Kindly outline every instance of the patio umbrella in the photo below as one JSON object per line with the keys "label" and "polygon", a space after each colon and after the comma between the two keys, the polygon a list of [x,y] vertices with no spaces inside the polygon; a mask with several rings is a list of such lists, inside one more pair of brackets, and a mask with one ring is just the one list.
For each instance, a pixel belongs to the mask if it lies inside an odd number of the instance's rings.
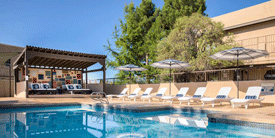
{"label": "patio umbrella", "polygon": [[190,67],[191,65],[188,63],[172,59],[169,59],[165,60],[153,63],[154,64],[151,64],[152,67],[161,68],[169,68],[170,70],[170,88],[169,93],[171,96],[171,69],[182,68]]}
{"label": "patio umbrella", "polygon": [[248,49],[241,47],[237,47],[227,50],[221,51],[215,54],[210,56],[212,58],[216,60],[237,60],[237,98],[239,98],[239,66],[238,64],[239,60],[245,60],[258,58],[263,56],[267,56],[270,54],[267,51],[263,50],[252,49]]}
{"label": "patio umbrella", "polygon": [[129,71],[130,73],[130,88],[129,92],[131,93],[131,71],[144,71],[148,69],[146,69],[132,64],[126,64],[128,65],[116,67],[115,69],[125,71]]}

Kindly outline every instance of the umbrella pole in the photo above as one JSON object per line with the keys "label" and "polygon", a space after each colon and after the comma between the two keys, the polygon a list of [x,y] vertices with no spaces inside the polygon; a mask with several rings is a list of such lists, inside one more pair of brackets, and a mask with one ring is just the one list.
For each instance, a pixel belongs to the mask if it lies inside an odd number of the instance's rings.
{"label": "umbrella pole", "polygon": [[170,65],[170,80],[169,78],[170,82],[170,88],[169,95],[171,95],[171,63]]}
{"label": "umbrella pole", "polygon": [[237,50],[237,98],[239,98],[239,71],[238,60],[239,52]]}
{"label": "umbrella pole", "polygon": [[130,83],[129,94],[127,95],[130,95],[131,91],[131,70],[130,73]]}

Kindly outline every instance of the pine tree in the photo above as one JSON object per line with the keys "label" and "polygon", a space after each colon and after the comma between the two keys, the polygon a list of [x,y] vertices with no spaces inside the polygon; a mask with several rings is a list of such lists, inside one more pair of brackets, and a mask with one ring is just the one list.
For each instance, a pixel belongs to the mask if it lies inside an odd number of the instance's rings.
{"label": "pine tree", "polygon": [[[151,52],[156,52],[152,49],[152,45],[148,41],[148,33],[156,19],[159,14],[159,9],[157,9],[151,0],[142,0],[141,4],[135,8],[133,2],[125,6],[124,12],[125,12],[124,18],[125,22],[120,19],[120,29],[115,28],[114,37],[115,41],[116,49],[112,49],[111,45],[105,47],[112,55],[116,59],[113,61],[108,61],[108,66],[115,67],[124,65],[129,64],[133,64],[144,67],[150,69],[146,73],[153,72],[154,69],[148,66],[148,62],[151,57]],[[121,71],[117,76],[124,78],[129,76],[128,72]],[[134,74],[141,75],[140,73],[136,72]],[[143,65],[145,61],[146,65]]]}
{"label": "pine tree", "polygon": [[204,15],[205,15],[204,11],[206,10],[205,0],[164,0],[164,5],[162,9],[161,16],[159,16],[163,28],[166,33],[167,36],[173,28],[174,25],[177,18],[185,16],[189,16],[193,13],[198,13]]}

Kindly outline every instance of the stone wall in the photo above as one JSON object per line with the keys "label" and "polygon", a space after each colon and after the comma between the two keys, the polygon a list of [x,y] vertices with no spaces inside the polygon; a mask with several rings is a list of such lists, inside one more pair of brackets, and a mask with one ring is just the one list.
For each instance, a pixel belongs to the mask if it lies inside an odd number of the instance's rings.
{"label": "stone wall", "polygon": [[13,97],[14,95],[14,80],[11,81],[11,91],[12,91],[10,95],[10,84],[9,80],[0,80],[0,97]]}

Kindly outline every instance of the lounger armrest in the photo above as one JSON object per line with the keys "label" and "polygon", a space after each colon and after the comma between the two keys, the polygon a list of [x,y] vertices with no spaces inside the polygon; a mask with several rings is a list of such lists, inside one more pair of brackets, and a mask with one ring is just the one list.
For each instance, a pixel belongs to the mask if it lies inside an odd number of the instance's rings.
{"label": "lounger armrest", "polygon": [[262,97],[258,99],[261,100],[261,101],[265,99],[266,98]]}

